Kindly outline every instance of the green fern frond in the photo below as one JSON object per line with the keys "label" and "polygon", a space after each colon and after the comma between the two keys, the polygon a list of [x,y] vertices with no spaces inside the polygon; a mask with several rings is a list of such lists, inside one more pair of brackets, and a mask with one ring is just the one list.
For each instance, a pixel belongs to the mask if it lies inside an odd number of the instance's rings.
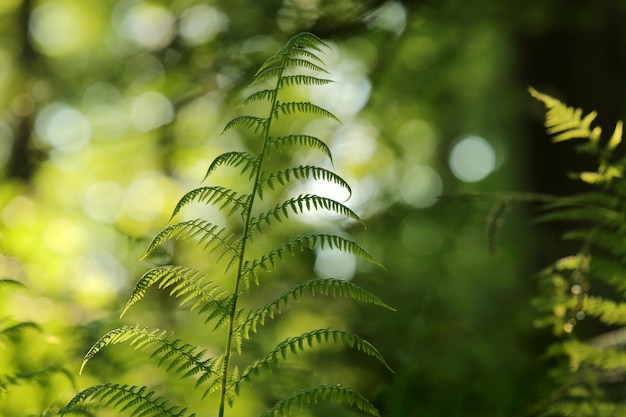
{"label": "green fern frond", "polygon": [[236,127],[248,129],[255,133],[259,133],[259,131],[263,131],[268,125],[269,119],[253,116],[246,115],[242,116],[237,116],[227,123],[222,132],[222,133]]}
{"label": "green fern frond", "polygon": [[255,79],[248,85],[251,87],[255,85],[281,76],[284,70],[284,67],[272,67],[266,68],[258,71]]}
{"label": "green fern frond", "polygon": [[301,409],[308,405],[316,404],[322,401],[337,404],[343,403],[354,407],[361,411],[376,417],[380,417],[380,414],[374,405],[364,397],[351,389],[338,385],[320,385],[296,392],[289,395],[275,404],[272,408],[265,411],[260,417],[273,417],[288,416],[295,412],[296,408]]}
{"label": "green fern frond", "polygon": [[261,101],[265,101],[271,103],[275,100],[278,90],[276,89],[264,89],[255,92],[243,100],[240,106],[244,106],[254,102]]}
{"label": "green fern frond", "polygon": [[626,261],[626,243],[624,240],[622,235],[615,230],[611,230],[599,228],[595,228],[591,229],[587,228],[573,228],[562,235],[562,240],[571,240],[583,242],[586,245],[594,246],[594,248],[603,250],[622,261]]}
{"label": "green fern frond", "polygon": [[560,351],[568,356],[570,369],[575,372],[579,370],[582,366],[590,366],[596,369],[603,370],[615,370],[626,371],[626,353],[621,349],[597,347],[585,342],[571,339],[562,343]]}
{"label": "green fern frond", "polygon": [[166,240],[173,239],[190,240],[199,237],[199,243],[203,243],[205,250],[209,248],[211,253],[217,250],[222,250],[220,258],[228,252],[234,257],[239,255],[239,249],[236,238],[232,233],[228,233],[225,228],[220,227],[202,219],[196,219],[194,220],[184,221],[171,225],[159,232],[149,245],[144,258],[162,244]]}
{"label": "green fern frond", "polygon": [[0,329],[0,338],[11,338],[15,337],[27,329],[32,329],[37,331],[41,331],[40,327],[36,323],[32,322],[20,322],[2,329]]}
{"label": "green fern frond", "polygon": [[244,165],[241,171],[241,175],[250,169],[250,178],[256,174],[256,170],[259,164],[259,160],[260,156],[258,155],[247,152],[234,151],[224,153],[215,158],[210,165],[204,178],[203,181],[220,166],[225,166],[238,167]]}
{"label": "green fern frond", "polygon": [[329,211],[351,219],[359,223],[365,227],[365,224],[361,218],[348,207],[332,199],[310,194],[305,194],[288,200],[275,206],[274,208],[264,212],[255,217],[250,220],[250,228],[256,228],[261,231],[263,225],[271,225],[272,219],[281,222],[285,219],[289,218],[290,212],[294,214],[300,214],[308,211],[324,209]]}
{"label": "green fern frond", "polygon": [[590,126],[593,121],[597,116],[597,112],[592,112],[583,117],[583,113],[582,109],[576,109],[568,106],[554,98],[539,92],[533,88],[529,88],[530,94],[538,100],[543,102],[548,109],[545,124],[548,133],[553,135],[553,141],[556,142],[577,138],[589,139],[593,143],[597,143],[600,138],[601,130],[598,126],[592,130]]}
{"label": "green fern frond", "polygon": [[210,281],[206,282],[206,276],[193,269],[180,266],[167,265],[153,268],[146,272],[137,283],[120,316],[121,317],[126,313],[131,306],[143,298],[147,290],[153,285],[158,282],[161,289],[170,288],[170,295],[177,298],[185,296],[180,302],[180,307],[194,301],[190,308],[192,310],[202,306],[199,314],[209,308],[215,309],[214,315],[221,314],[226,316],[229,312],[229,307],[224,298],[225,291],[220,286]]}
{"label": "green fern frond", "polygon": [[309,70],[316,72],[322,72],[320,73],[330,74],[327,70],[320,66],[306,59],[298,58],[287,57],[284,61],[284,67],[287,68],[294,67],[301,68]]}
{"label": "green fern frond", "polygon": [[375,305],[394,311],[396,311],[380,299],[357,285],[345,280],[330,278],[317,278],[296,285],[283,293],[274,300],[255,310],[249,311],[246,318],[237,326],[236,332],[241,333],[247,339],[250,331],[257,332],[257,325],[264,325],[266,318],[274,319],[278,315],[282,313],[283,307],[289,307],[290,300],[298,301],[306,295],[314,296],[318,294],[335,298],[339,297],[346,298],[351,298],[358,301]]}
{"label": "green fern frond", "polygon": [[61,416],[69,413],[83,402],[90,400],[97,400],[105,407],[119,410],[121,412],[129,412],[131,417],[195,417],[196,413],[187,414],[188,409],[175,405],[170,405],[168,400],[161,396],[155,396],[155,391],[148,391],[147,387],[142,387],[107,383],[91,387],[84,390],[77,394],[60,412]]}
{"label": "green fern frond", "polygon": [[321,78],[308,75],[299,74],[297,75],[288,75],[281,77],[278,84],[279,88],[286,86],[293,86],[308,85],[319,86],[326,85],[334,83],[334,81],[329,79]]}
{"label": "green fern frond", "polygon": [[[196,346],[183,342],[179,339],[172,339],[173,332],[163,330],[137,326],[125,326],[110,331],[98,340],[85,355],[80,371],[81,374],[86,364],[104,348],[111,345],[128,342],[136,351],[154,345],[158,345],[150,357],[158,360],[158,366],[166,366],[167,371],[179,375],[183,379],[199,374],[217,377],[218,375],[215,368],[216,358],[206,358],[207,350],[201,350]],[[203,380],[208,380],[206,376]]]}
{"label": "green fern frond", "polygon": [[256,374],[263,368],[273,366],[277,366],[280,361],[285,360],[290,353],[293,354],[313,348],[316,344],[319,345],[332,341],[334,345],[343,346],[348,346],[356,349],[376,359],[384,365],[387,369],[391,370],[384,358],[376,348],[363,338],[353,333],[341,330],[323,329],[318,329],[300,335],[295,337],[291,337],[281,342],[270,352],[264,357],[257,360],[246,368],[245,368],[235,385],[237,390],[242,381],[247,380],[251,375]]}
{"label": "green fern frond", "polygon": [[219,209],[223,210],[231,206],[230,211],[226,214],[230,215],[236,211],[244,212],[248,208],[250,201],[250,196],[246,194],[240,196],[235,190],[220,186],[207,186],[194,189],[187,193],[180,199],[175,208],[170,219],[174,218],[184,206],[194,201],[214,205],[219,205]]}
{"label": "green fern frond", "polygon": [[289,115],[307,113],[332,119],[339,123],[342,123],[334,114],[321,107],[308,102],[283,102],[279,103],[276,103],[274,107],[274,117],[278,119],[280,114]]}
{"label": "green fern frond", "polygon": [[[299,33],[293,37],[275,54],[269,58],[262,64],[257,72],[257,78],[260,73],[273,66],[279,65],[290,57],[299,55],[307,57],[320,63],[324,63],[319,57],[312,52],[304,48],[307,48],[314,51],[320,52],[329,46],[318,37],[310,33]],[[321,72],[327,72],[326,70],[316,65],[315,66],[318,70],[311,68],[305,64],[299,64],[299,66],[311,69]],[[312,65],[309,61],[303,60]]]}
{"label": "green fern frond", "polygon": [[539,222],[568,221],[573,221],[588,222],[595,225],[602,225],[606,227],[618,227],[624,225],[624,218],[623,214],[617,211],[600,207],[563,207],[558,210],[554,210],[536,216],[532,221]]}
{"label": "green fern frond", "polygon": [[585,314],[592,317],[597,317],[602,322],[609,325],[622,325],[626,324],[626,302],[617,302],[599,297],[595,296],[591,296],[586,299],[583,307]]}
{"label": "green fern frond", "polygon": [[23,289],[28,288],[21,282],[13,279],[3,278],[4,279],[0,279],[0,287],[9,287]]}
{"label": "green fern frond", "polygon": [[320,150],[327,156],[332,164],[333,160],[331,152],[328,146],[323,141],[316,137],[302,134],[294,134],[292,135],[282,136],[268,139],[268,149],[278,149],[280,150],[288,146],[305,146]]}
{"label": "green fern frond", "polygon": [[322,249],[336,249],[358,256],[364,260],[381,267],[383,267],[381,263],[377,260],[362,247],[354,242],[337,235],[312,233],[291,239],[260,258],[245,262],[243,270],[245,275],[252,274],[253,277],[255,272],[258,268],[269,270],[275,267],[278,262],[283,260],[284,255],[287,253],[294,255],[296,250],[315,249],[319,246]]}
{"label": "green fern frond", "polygon": [[321,180],[338,185],[348,192],[348,196],[345,200],[349,199],[352,194],[352,190],[348,183],[340,176],[331,171],[317,166],[303,165],[304,166],[292,167],[271,173],[268,177],[264,175],[258,180],[262,184],[267,184],[271,189],[275,189],[275,182],[277,182],[281,185],[285,185],[294,179],[299,180]]}

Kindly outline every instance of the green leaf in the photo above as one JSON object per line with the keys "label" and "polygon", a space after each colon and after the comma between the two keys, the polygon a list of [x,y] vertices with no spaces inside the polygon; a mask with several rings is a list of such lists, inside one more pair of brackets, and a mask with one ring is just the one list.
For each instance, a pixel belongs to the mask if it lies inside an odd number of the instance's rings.
{"label": "green leaf", "polygon": [[284,115],[289,115],[307,113],[323,117],[329,118],[338,122],[338,123],[342,123],[334,114],[323,108],[313,104],[309,102],[283,102],[279,103],[277,102],[275,106],[274,117],[278,118],[281,113]]}
{"label": "green leaf", "polygon": [[227,214],[229,215],[236,211],[245,212],[248,208],[251,200],[249,195],[240,195],[235,191],[225,187],[219,186],[207,186],[195,189],[185,194],[178,202],[171,216],[171,219],[175,217],[183,207],[190,203],[195,201],[218,206],[220,210],[224,210],[230,206],[230,210]]}

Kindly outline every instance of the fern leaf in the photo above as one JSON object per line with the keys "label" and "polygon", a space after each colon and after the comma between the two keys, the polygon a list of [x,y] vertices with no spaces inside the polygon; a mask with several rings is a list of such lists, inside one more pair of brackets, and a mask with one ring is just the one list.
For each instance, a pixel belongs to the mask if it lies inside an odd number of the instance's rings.
{"label": "fern leaf", "polygon": [[241,106],[244,106],[254,102],[261,101],[266,101],[271,103],[275,100],[277,93],[277,89],[264,89],[256,92],[252,94],[246,98],[242,101]]}
{"label": "fern leaf", "polygon": [[285,67],[278,67],[264,68],[257,71],[255,79],[251,82],[249,86],[251,87],[262,82],[275,78],[280,77]]}
{"label": "fern leaf", "polygon": [[314,404],[324,401],[330,403],[345,403],[373,416],[380,417],[379,413],[375,406],[364,397],[351,389],[338,385],[320,385],[292,393],[275,404],[272,408],[265,411],[260,417],[271,417],[290,416],[295,410],[295,408],[302,409],[305,405]]}
{"label": "fern leaf", "polygon": [[202,305],[201,312],[209,308],[215,309],[215,315],[220,314],[227,315],[230,311],[224,297],[225,291],[219,286],[211,281],[205,282],[206,276],[193,269],[179,266],[167,265],[153,268],[146,272],[137,283],[120,316],[121,317],[127,312],[130,307],[143,298],[147,290],[153,285],[158,282],[158,288],[171,288],[170,295],[178,298],[184,296],[179,305],[183,306],[193,301],[193,303],[190,308],[192,311]]}
{"label": "fern leaf", "polygon": [[396,311],[380,299],[362,288],[348,281],[334,278],[316,278],[297,285],[284,292],[274,300],[255,310],[249,311],[246,318],[237,327],[236,332],[241,333],[247,339],[250,331],[257,332],[257,325],[264,325],[267,317],[273,319],[282,312],[283,307],[288,308],[290,300],[298,301],[306,295],[314,296],[318,294],[326,296],[348,298],[382,307],[394,311]]}
{"label": "fern leaf", "polygon": [[299,74],[297,75],[289,75],[281,77],[278,84],[279,88],[286,86],[294,86],[307,85],[320,86],[330,84],[335,82],[333,80],[306,75]]}
{"label": "fern leaf", "polygon": [[32,322],[22,322],[0,329],[0,338],[6,337],[11,338],[15,337],[19,334],[26,329],[33,329],[39,331],[41,331],[40,327],[36,323]]}
{"label": "fern leaf", "polygon": [[[262,72],[273,66],[279,65],[293,58],[288,58],[291,56],[301,55],[322,63],[321,59],[311,51],[307,51],[305,48],[316,51],[321,52],[322,48],[326,48],[329,46],[316,36],[310,33],[300,33],[291,38],[278,52],[269,58],[262,64],[257,72],[257,75]],[[315,71],[326,72],[326,70],[308,61],[301,59],[299,61],[304,61],[318,69]],[[301,63],[291,64],[306,68],[313,69],[309,65]]]}
{"label": "fern leaf", "polygon": [[622,325],[626,324],[626,303],[622,302],[617,302],[593,296],[586,299],[584,305],[584,312],[589,316],[596,317],[603,323],[611,325]]}
{"label": "fern leaf", "polygon": [[106,407],[123,411],[129,411],[131,416],[144,417],[195,417],[196,413],[187,414],[187,408],[182,408],[176,405],[170,405],[168,400],[161,396],[155,397],[155,391],[147,391],[147,387],[141,387],[108,383],[91,387],[84,390],[77,394],[60,412],[61,416],[71,412],[75,408],[82,403],[89,400],[97,400]]}
{"label": "fern leaf", "polygon": [[255,217],[250,220],[250,228],[256,228],[261,231],[264,224],[270,226],[272,219],[280,222],[289,217],[289,213],[299,214],[308,211],[324,209],[349,218],[361,224],[365,227],[365,224],[359,216],[346,206],[332,199],[310,194],[300,195],[298,197],[289,199],[281,204],[276,205],[274,208],[264,212]]}
{"label": "fern leaf", "polygon": [[338,123],[342,123],[334,114],[323,108],[308,102],[283,102],[279,103],[277,102],[274,108],[274,117],[278,118],[281,113],[284,115],[290,115],[294,114],[307,113],[323,117],[329,118],[338,122]]}
{"label": "fern leaf", "polygon": [[329,74],[327,70],[320,66],[306,59],[298,58],[287,57],[284,61],[284,67],[288,68],[289,67],[297,67],[307,69],[315,72],[319,72]]}
{"label": "fern leaf", "polygon": [[210,253],[216,250],[222,250],[220,257],[227,253],[237,256],[239,253],[239,248],[234,242],[234,235],[227,233],[226,228],[222,228],[207,221],[202,219],[196,219],[194,220],[184,221],[171,225],[159,232],[150,244],[143,258],[144,258],[153,251],[165,241],[169,239],[177,239],[188,240],[199,237],[199,243],[204,243],[205,250],[211,247]]}
{"label": "fern leaf", "polygon": [[545,124],[548,133],[553,135],[553,141],[558,142],[576,138],[583,138],[588,139],[593,143],[598,143],[601,131],[599,128],[591,129],[590,125],[597,115],[597,112],[592,112],[583,117],[582,109],[575,109],[566,105],[558,100],[545,94],[540,93],[532,87],[528,90],[532,96],[543,102],[548,109]]}
{"label": "fern leaf", "polygon": [[13,279],[3,278],[4,279],[0,279],[0,288],[3,287],[9,287],[23,289],[28,288],[21,282]]}
{"label": "fern leaf", "polygon": [[[99,339],[90,349],[84,357],[80,372],[81,374],[88,362],[104,348],[111,345],[127,342],[137,350],[157,345],[150,357],[158,360],[158,366],[166,365],[166,370],[179,375],[183,379],[199,374],[218,377],[215,367],[216,358],[206,358],[207,351],[187,343],[183,344],[180,339],[172,339],[173,333],[163,330],[137,326],[124,326],[110,331]],[[205,376],[204,381],[209,379]]]}
{"label": "fern leaf", "polygon": [[307,350],[323,343],[331,343],[341,346],[348,346],[358,350],[376,359],[391,371],[391,369],[383,357],[377,349],[363,338],[353,333],[341,330],[323,329],[318,329],[293,337],[287,339],[278,344],[275,348],[264,357],[257,360],[246,368],[245,368],[236,384],[236,390],[242,381],[247,380],[252,374],[256,374],[263,368],[277,365],[281,361],[286,359],[289,353],[296,354],[301,351]]}
{"label": "fern leaf", "polygon": [[259,165],[259,160],[260,156],[247,152],[232,151],[224,153],[215,158],[210,165],[204,178],[203,181],[220,166],[225,166],[238,167],[243,165],[242,174],[249,170],[250,170],[250,178],[256,174],[256,170]]}
{"label": "fern leaf", "polygon": [[282,149],[287,146],[305,146],[320,150],[327,156],[332,164],[333,160],[331,152],[328,146],[321,140],[314,136],[299,134],[293,134],[295,135],[282,136],[275,138],[270,138],[268,141],[268,148]]}
{"label": "fern leaf", "polygon": [[536,216],[533,220],[537,222],[568,221],[575,221],[588,222],[595,225],[602,225],[610,227],[618,227],[624,224],[624,218],[622,213],[612,210],[606,209],[599,207],[573,207],[569,208],[563,208]]}
{"label": "fern leaf", "polygon": [[262,131],[267,127],[268,123],[268,119],[254,116],[245,115],[236,117],[227,123],[222,132],[223,133],[233,128],[237,127],[249,129],[255,133]]}
{"label": "fern leaf", "polygon": [[220,211],[227,208],[231,205],[230,210],[227,214],[229,215],[238,210],[242,212],[248,208],[250,201],[250,195],[238,195],[237,192],[225,187],[219,186],[208,186],[195,189],[185,194],[178,202],[172,214],[170,219],[174,218],[184,206],[194,201],[201,202],[208,204],[217,205],[220,203],[219,207]]}
{"label": "fern leaf", "polygon": [[274,172],[267,176],[263,175],[259,181],[268,185],[271,189],[275,189],[275,181],[282,185],[289,183],[292,179],[306,179],[321,180],[335,184],[345,189],[348,193],[346,200],[349,199],[352,194],[352,190],[348,183],[340,176],[329,170],[315,166],[306,165],[306,166],[291,167],[286,169]]}

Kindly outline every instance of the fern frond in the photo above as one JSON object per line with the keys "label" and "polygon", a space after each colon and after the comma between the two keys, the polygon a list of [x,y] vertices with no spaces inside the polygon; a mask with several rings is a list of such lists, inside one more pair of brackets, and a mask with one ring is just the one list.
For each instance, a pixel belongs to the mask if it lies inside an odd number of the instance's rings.
{"label": "fern frond", "polygon": [[588,222],[595,225],[602,225],[608,227],[618,227],[624,224],[624,218],[623,214],[617,211],[598,207],[571,207],[567,208],[562,208],[555,210],[536,216],[532,221],[539,222],[566,221],[573,221]]}
{"label": "fern frond", "polygon": [[556,142],[577,138],[589,139],[592,143],[596,143],[600,140],[601,129],[598,127],[591,129],[591,124],[598,114],[596,112],[592,112],[583,117],[582,109],[576,109],[568,106],[556,99],[540,92],[531,87],[529,90],[530,94],[538,100],[543,102],[547,108],[545,125],[548,133],[553,135],[553,141]]}
{"label": "fern frond", "polygon": [[[216,358],[206,358],[207,349],[201,350],[196,346],[183,342],[179,339],[172,339],[173,332],[163,330],[137,326],[125,326],[110,331],[99,339],[90,349],[85,356],[80,369],[81,374],[88,362],[104,348],[111,345],[127,342],[137,350],[157,345],[150,357],[158,360],[158,366],[166,366],[166,370],[175,374],[180,374],[181,379],[199,374],[218,377],[215,367]],[[209,380],[206,376],[203,380]]]}
{"label": "fern frond", "polygon": [[380,414],[374,405],[364,397],[351,389],[338,385],[320,385],[292,393],[278,402],[270,409],[261,414],[261,417],[271,417],[290,416],[295,410],[295,408],[302,409],[307,405],[314,404],[324,401],[337,404],[344,403],[354,407],[361,411],[376,417],[380,417]]}
{"label": "fern frond", "polygon": [[253,154],[248,152],[233,151],[224,153],[215,158],[210,165],[204,178],[203,181],[220,166],[225,166],[238,167],[243,165],[241,172],[242,174],[251,169],[250,178],[256,174],[256,169],[258,168],[260,155]]}
{"label": "fern frond", "polygon": [[70,413],[76,407],[82,403],[89,400],[97,400],[106,407],[129,412],[132,417],[195,417],[196,413],[187,414],[188,409],[175,405],[170,405],[168,400],[161,396],[155,396],[155,391],[148,391],[147,387],[142,387],[108,383],[91,387],[84,390],[77,394],[60,412],[61,416]]}
{"label": "fern frond", "polygon": [[11,338],[15,337],[19,334],[26,329],[33,329],[39,331],[41,331],[40,327],[36,323],[32,322],[20,322],[7,327],[0,330],[0,338],[5,338],[3,337]]}
{"label": "fern frond", "polygon": [[379,298],[353,283],[345,280],[330,278],[317,278],[296,285],[283,293],[274,300],[255,310],[249,311],[246,318],[239,324],[236,331],[243,334],[244,338],[248,338],[250,331],[257,332],[257,325],[264,325],[267,317],[273,319],[282,312],[283,307],[288,308],[291,300],[298,301],[306,295],[314,296],[318,294],[335,298],[339,297],[346,298],[351,298],[358,301],[375,305],[394,311],[396,310],[385,303]]}
{"label": "fern frond", "polygon": [[255,133],[262,131],[267,127],[268,123],[268,119],[254,116],[245,115],[236,117],[227,123],[222,132],[223,133],[231,129],[236,127],[249,129]]}
{"label": "fern frond", "polygon": [[254,102],[261,101],[266,101],[272,103],[276,97],[278,89],[264,89],[255,92],[243,100],[240,106],[244,106]]}
{"label": "fern frond", "polygon": [[239,249],[234,234],[226,232],[226,228],[222,228],[207,221],[202,219],[196,219],[181,222],[171,225],[159,232],[149,245],[144,258],[153,251],[165,241],[169,239],[177,239],[188,240],[199,237],[199,243],[204,243],[204,249],[211,247],[210,253],[218,249],[222,251],[220,257],[227,253],[237,256],[239,253]]}
{"label": "fern frond", "polygon": [[295,256],[295,250],[314,249],[319,246],[322,249],[335,249],[355,255],[369,262],[378,266],[383,267],[381,263],[377,260],[362,247],[354,242],[337,235],[312,233],[293,238],[289,240],[260,258],[245,262],[243,269],[243,275],[254,277],[258,268],[269,270],[275,267],[278,262],[283,260],[284,255],[288,253]]}
{"label": "fern frond", "polygon": [[190,308],[192,310],[202,305],[201,312],[209,308],[215,309],[215,314],[219,313],[225,315],[229,313],[229,307],[225,301],[225,291],[218,285],[210,281],[204,282],[207,277],[194,269],[178,266],[167,265],[153,268],[146,272],[137,283],[120,316],[121,317],[127,312],[130,307],[143,298],[147,290],[153,285],[158,282],[158,287],[163,289],[172,287],[169,294],[177,298],[185,296],[180,302],[180,307],[194,301]]}
{"label": "fern frond", "polygon": [[348,183],[340,176],[329,170],[317,166],[303,165],[304,166],[292,167],[272,173],[268,176],[263,175],[259,180],[260,183],[268,185],[271,189],[275,189],[275,182],[277,182],[281,185],[285,185],[294,179],[299,180],[305,180],[309,179],[326,181],[340,186],[348,192],[348,196],[345,200],[349,199],[352,194],[352,190]]}
{"label": "fern frond", "polygon": [[583,307],[585,314],[592,317],[597,317],[602,322],[609,325],[626,325],[626,303],[622,302],[617,302],[599,297],[595,296],[591,296],[586,299]]}
{"label": "fern frond", "polygon": [[270,225],[273,219],[280,222],[289,217],[290,212],[296,214],[300,214],[308,211],[324,209],[351,219],[359,223],[365,227],[365,224],[361,218],[348,207],[332,199],[310,194],[305,194],[288,200],[282,203],[277,205],[273,208],[260,214],[250,220],[250,228],[256,228],[261,231],[263,225]]}
{"label": "fern frond", "polygon": [[[300,33],[291,38],[278,52],[269,58],[262,64],[257,72],[257,76],[264,71],[272,66],[279,65],[283,62],[290,59],[289,57],[299,55],[307,57],[320,63],[324,63],[321,59],[311,51],[308,51],[304,48],[320,52],[329,46],[318,37],[310,33],[304,33]],[[300,64],[297,66],[313,69],[305,64]],[[316,65],[320,72],[327,72],[326,70]],[[312,65],[309,61],[303,60]]]}
{"label": "fern frond", "polygon": [[28,288],[21,282],[13,279],[3,278],[4,279],[0,279],[0,287],[10,287],[22,289]]}
{"label": "fern frond", "polygon": [[626,352],[620,349],[606,348],[600,348],[584,342],[576,340],[568,340],[562,343],[560,350],[568,356],[570,360],[570,369],[575,372],[579,370],[583,364],[601,370],[615,370],[626,371]]}
{"label": "fern frond", "polygon": [[268,139],[268,148],[282,149],[287,146],[305,146],[320,150],[327,156],[332,164],[333,160],[331,152],[328,146],[321,140],[314,136],[299,134],[293,134],[295,135],[282,136]]}
{"label": "fern frond", "polygon": [[315,72],[319,72],[329,74],[327,70],[320,66],[306,59],[298,58],[287,57],[284,61],[285,68],[293,67],[297,67],[307,69]]}
{"label": "fern frond", "polygon": [[178,202],[169,220],[174,218],[184,206],[194,201],[203,202],[207,204],[218,205],[220,210],[224,210],[230,206],[230,211],[226,214],[230,215],[236,211],[244,212],[249,206],[250,200],[250,196],[246,194],[240,195],[235,191],[225,187],[219,186],[207,186],[194,189],[185,194]]}
{"label": "fern frond", "polygon": [[309,85],[320,86],[330,84],[335,82],[329,79],[322,78],[306,75],[300,74],[298,75],[287,75],[280,78],[278,84],[279,88],[286,86],[292,86]]}
{"label": "fern frond", "polygon": [[313,104],[309,102],[284,102],[278,103],[278,101],[274,107],[274,117],[278,118],[281,113],[284,115],[288,115],[306,113],[312,114],[318,116],[329,118],[338,122],[338,123],[342,123],[334,114],[323,108],[319,106]]}
{"label": "fern frond", "polygon": [[272,67],[270,68],[265,68],[258,70],[255,79],[248,85],[251,87],[262,82],[278,77],[280,77],[284,69],[283,67]]}

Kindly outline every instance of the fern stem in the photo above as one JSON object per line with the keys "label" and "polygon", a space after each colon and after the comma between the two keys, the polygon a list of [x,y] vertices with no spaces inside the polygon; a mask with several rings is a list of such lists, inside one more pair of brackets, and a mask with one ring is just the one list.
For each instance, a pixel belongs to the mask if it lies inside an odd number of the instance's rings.
{"label": "fern stem", "polygon": [[220,403],[218,417],[224,417],[225,407],[227,395],[228,377],[230,366],[233,343],[233,339],[235,328],[235,319],[241,285],[243,278],[243,268],[252,215],[252,211],[258,190],[264,158],[268,147],[270,127],[276,111],[278,92],[284,70],[284,66],[285,56],[283,56],[278,74],[270,108],[270,112],[262,132],[263,143],[250,197],[249,204],[244,214],[244,221],[242,235],[242,244],[238,261],[238,267],[233,296],[234,298],[229,316],[227,339],[225,349],[223,371],[221,380]]}

